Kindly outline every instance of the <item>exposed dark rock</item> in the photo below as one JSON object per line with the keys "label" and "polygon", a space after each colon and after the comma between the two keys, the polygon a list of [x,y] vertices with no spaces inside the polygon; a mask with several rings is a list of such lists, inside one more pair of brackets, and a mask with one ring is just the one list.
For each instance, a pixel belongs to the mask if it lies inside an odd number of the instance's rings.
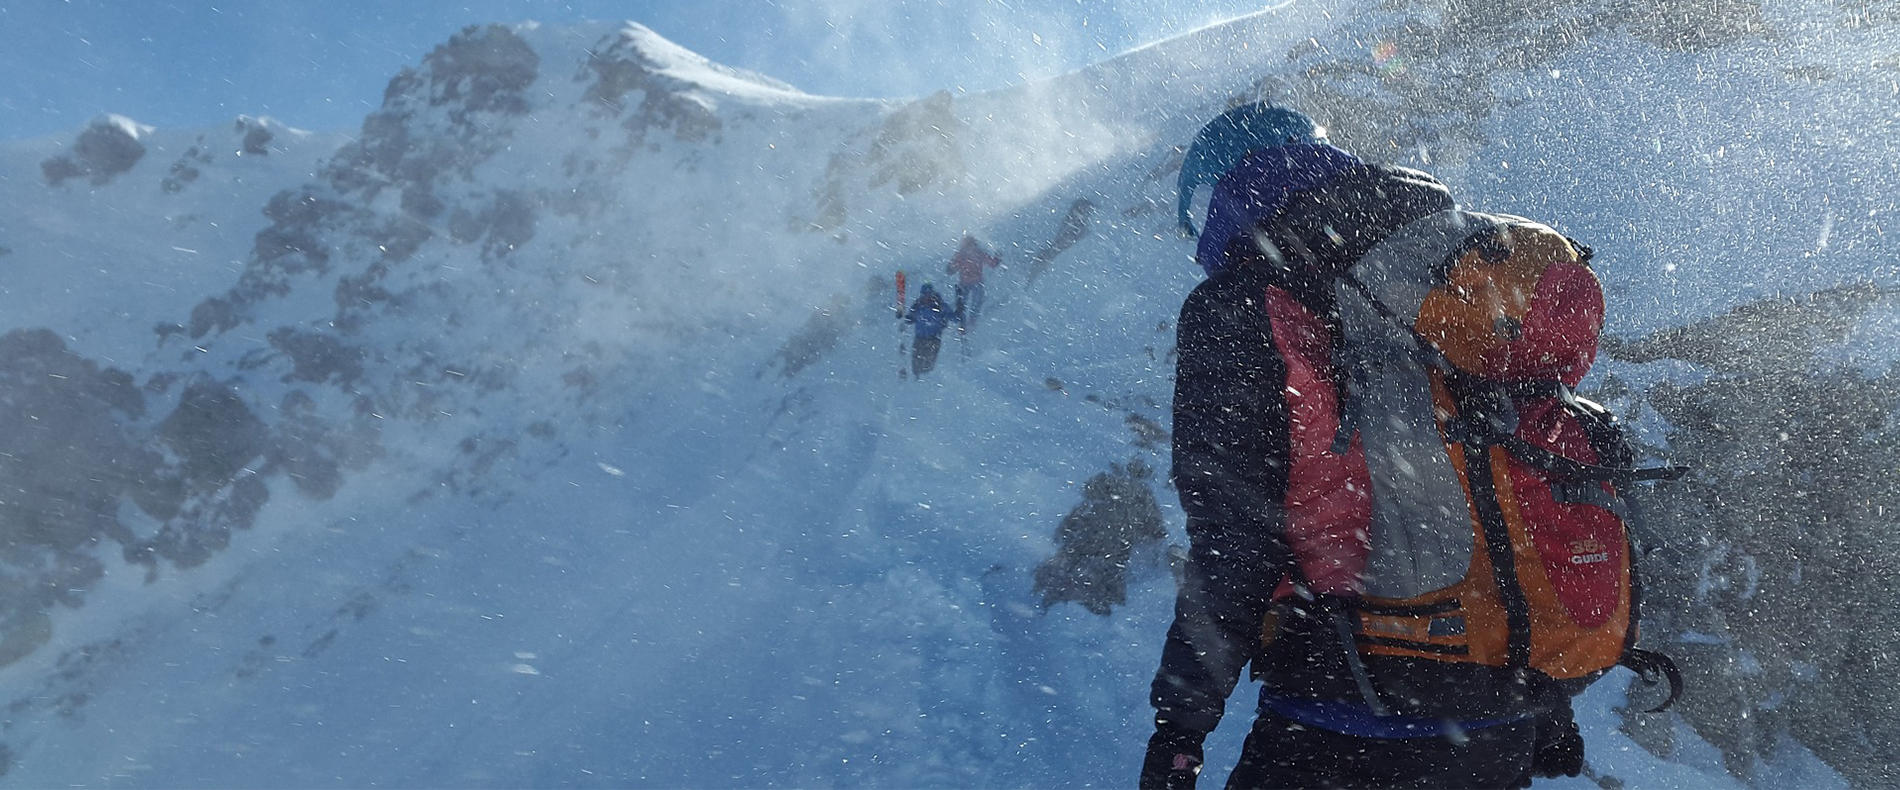
{"label": "exposed dark rock", "polygon": [[1111,464],[1110,470],[1093,476],[1084,484],[1082,501],[1066,515],[1056,530],[1057,552],[1034,571],[1034,590],[1045,609],[1066,600],[1080,603],[1092,613],[1107,616],[1115,606],[1125,604],[1127,576],[1134,549],[1158,543],[1167,537],[1161,513],[1148,481],[1152,473],[1145,463],[1135,459],[1126,466]]}
{"label": "exposed dark rock", "polygon": [[443,201],[438,198],[424,185],[416,185],[403,189],[400,204],[404,213],[429,220],[439,215],[445,207]]}
{"label": "exposed dark rock", "polygon": [[955,115],[953,98],[947,90],[938,92],[904,106],[886,118],[879,136],[873,144],[868,159],[873,171],[871,185],[875,187],[895,183],[899,194],[911,195],[932,184],[953,185],[968,174],[958,139],[963,123]]}
{"label": "exposed dark rock", "polygon": [[201,176],[200,165],[208,165],[213,161],[211,154],[200,145],[195,145],[186,151],[178,160],[174,161],[165,177],[160,182],[161,190],[169,194],[182,191],[185,187],[194,182]]}
{"label": "exposed dark rock", "polygon": [[86,175],[86,170],[72,158],[68,156],[61,155],[42,160],[41,167],[44,180],[50,185],[58,185],[68,179]]}
{"label": "exposed dark rock", "polygon": [[[250,305],[258,299],[288,293],[292,276],[327,273],[333,256],[325,234],[358,212],[345,202],[323,194],[319,186],[307,186],[300,189],[280,191],[269,200],[262,213],[273,222],[255,235],[250,261],[239,278],[238,284],[219,296],[209,297],[194,307],[186,334],[197,340],[208,333],[228,331],[243,321]],[[156,329],[162,337],[169,331],[162,325]],[[414,251],[411,245],[404,254]]]}
{"label": "exposed dark rock", "polygon": [[1796,368],[1808,364],[1818,346],[1844,339],[1865,312],[1882,299],[1900,295],[1900,290],[1869,282],[1849,284],[1799,298],[1771,299],[1743,305],[1711,319],[1658,332],[1634,342],[1607,335],[1602,342],[1604,354],[1620,360],[1639,363],[1667,359],[1681,360],[1732,373]]}
{"label": "exposed dark rock", "polygon": [[362,378],[364,354],[362,349],[345,344],[332,335],[290,327],[279,327],[269,333],[268,339],[271,347],[287,357],[292,363],[292,371],[285,376],[285,380],[318,383],[332,382],[346,386]]}
{"label": "exposed dark rock", "polygon": [[468,27],[432,51],[422,62],[431,106],[438,107],[453,104],[457,112],[493,112],[518,115],[526,113],[528,105],[521,94],[538,77],[539,57],[528,44],[504,26],[497,25]]}
{"label": "exposed dark rock", "polygon": [[262,121],[246,117],[240,117],[235,123],[234,133],[241,135],[239,150],[241,155],[267,156],[270,152],[269,144],[274,138],[274,134]]}
{"label": "exposed dark rock", "polygon": [[842,226],[849,218],[849,207],[845,199],[846,191],[844,180],[850,170],[849,157],[842,153],[833,153],[827,165],[824,182],[813,191],[817,209],[811,225],[821,230],[831,230]]}
{"label": "exposed dark rock", "polygon": [[[389,82],[382,107],[365,119],[358,141],[339,151],[325,175],[340,193],[366,191],[371,195],[387,186],[428,191],[445,172],[463,173],[507,143],[506,134],[495,134],[493,124],[481,119],[485,114],[524,115],[531,106],[524,92],[538,76],[539,58],[527,44],[504,26],[470,26],[430,53],[418,69],[406,69]],[[410,127],[425,109],[443,111],[450,125],[427,135],[415,135]]]}
{"label": "exposed dark rock", "polygon": [[593,80],[584,97],[617,115],[628,111],[628,94],[639,93],[639,102],[621,123],[635,145],[644,144],[650,130],[670,130],[676,139],[687,142],[704,141],[719,130],[722,124],[708,103],[690,94],[692,85],[660,73],[658,67],[640,48],[637,40],[624,31],[610,36],[591,49],[587,65],[576,81]]}
{"label": "exposed dark rock", "polygon": [[158,425],[157,438],[173,451],[186,478],[215,485],[234,479],[238,472],[262,453],[267,427],[252,412],[231,384],[199,379],[188,385],[176,409]]}
{"label": "exposed dark rock", "polygon": [[139,489],[159,463],[156,455],[140,446],[124,427],[144,414],[145,399],[126,372],[102,367],[67,350],[62,340],[49,330],[16,330],[0,337],[0,665],[24,655],[51,635],[43,610],[55,604],[77,605],[76,590],[85,590],[104,571],[92,550],[105,541],[128,543],[132,538],[116,519],[122,495]]}
{"label": "exposed dark rock", "polygon": [[146,478],[132,495],[140,507],[163,523],[156,533],[142,541],[126,543],[126,560],[155,568],[161,559],[183,568],[201,564],[228,546],[233,530],[248,529],[269,497],[268,479],[272,454],[280,452],[278,440],[237,391],[235,382],[220,382],[197,375],[187,383],[174,410],[159,423],[152,439],[167,450],[167,462]]}
{"label": "exposed dark rock", "polygon": [[457,207],[450,215],[448,228],[452,241],[465,244],[481,241],[483,258],[491,260],[508,254],[531,239],[538,221],[537,202],[531,197],[519,192],[504,190],[494,194],[489,204],[477,212],[464,207]]}
{"label": "exposed dark rock", "polygon": [[113,177],[132,168],[146,154],[146,148],[126,126],[118,122],[105,121],[93,123],[79,137],[73,152],[86,168],[94,183],[104,183]]}
{"label": "exposed dark rock", "polygon": [[[241,320],[241,315],[226,298],[213,296],[204,300],[192,308],[189,324],[185,329],[186,334],[193,339],[201,338],[211,331],[225,331],[237,325]],[[173,325],[160,325],[155,331],[163,338],[173,331]]]}
{"label": "exposed dark rock", "polygon": [[319,500],[331,498],[343,483],[345,470],[357,469],[382,456],[383,450],[374,418],[362,418],[347,426],[333,425],[319,418],[312,398],[301,391],[293,391],[286,395],[278,410],[281,417],[273,429],[273,442],[268,454],[270,470],[285,474],[304,496]]}
{"label": "exposed dark rock", "polygon": [[487,229],[483,252],[484,257],[491,259],[509,254],[532,239],[538,219],[536,203],[530,196],[515,191],[505,190],[497,192],[484,217],[484,223]]}
{"label": "exposed dark rock", "polygon": [[841,294],[824,307],[815,310],[800,330],[792,335],[772,358],[780,367],[780,375],[787,378],[792,377],[836,347],[839,342],[858,322],[854,313],[848,309],[851,300]]}
{"label": "exposed dark rock", "polygon": [[[1900,775],[1884,746],[1900,738],[1892,712],[1900,703],[1900,657],[1884,647],[1900,640],[1900,613],[1868,593],[1900,586],[1900,571],[1889,560],[1900,548],[1891,524],[1900,500],[1890,476],[1900,464],[1900,369],[1874,375],[1833,362],[1827,351],[1878,302],[1879,287],[1842,287],[1800,299],[1773,299],[1742,306],[1698,323],[1616,346],[1618,357],[1699,364],[1707,377],[1655,385],[1644,397],[1668,427],[1669,458],[1692,469],[1683,481],[1635,491],[1652,556],[1644,565],[1644,637],[1676,657],[1689,683],[1673,718],[1625,712],[1625,730],[1647,748],[1668,756],[1673,748],[1672,720],[1684,722],[1719,751],[1729,772],[1749,782],[1763,779],[1763,765],[1777,759],[1777,739],[1792,735],[1856,787],[1895,787]],[[1633,703],[1654,700],[1653,692],[1631,687]]]}
{"label": "exposed dark rock", "polygon": [[1262,97],[1317,110],[1335,143],[1363,155],[1407,157],[1423,152],[1436,161],[1458,161],[1486,141],[1485,124],[1501,104],[1493,78],[1506,72],[1545,68],[1597,37],[1623,31],[1663,49],[1700,50],[1770,33],[1759,0],[1400,0],[1389,5],[1398,21],[1371,29],[1363,37],[1370,45],[1334,51],[1312,42],[1289,52],[1291,72],[1263,80],[1235,102]]}
{"label": "exposed dark rock", "polygon": [[406,213],[389,218],[377,227],[365,229],[364,234],[367,242],[381,249],[380,263],[395,264],[408,260],[429,239],[433,237],[434,230]]}
{"label": "exposed dark rock", "polygon": [[1078,198],[1072,202],[1049,242],[1032,254],[1026,280],[1032,284],[1047,268],[1053,260],[1090,233],[1092,226],[1092,219],[1097,207],[1093,202],[1085,198]]}
{"label": "exposed dark rock", "polygon": [[42,162],[42,173],[49,185],[57,185],[69,178],[87,176],[94,185],[102,185],[132,168],[146,153],[146,148],[137,138],[135,128],[129,120],[109,116],[94,121],[79,135],[70,154],[53,157]]}

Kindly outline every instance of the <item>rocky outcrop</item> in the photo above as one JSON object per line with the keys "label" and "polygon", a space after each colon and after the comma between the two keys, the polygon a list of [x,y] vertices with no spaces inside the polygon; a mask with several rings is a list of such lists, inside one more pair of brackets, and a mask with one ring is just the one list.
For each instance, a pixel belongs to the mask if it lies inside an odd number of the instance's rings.
{"label": "rocky outcrop", "polygon": [[[858,315],[850,309],[851,299],[840,294],[823,307],[816,309],[801,328],[792,334],[772,358],[773,364],[777,365],[781,376],[791,378],[835,349],[848,332],[859,324]],[[875,292],[881,295],[889,293],[889,283],[874,283]]]}
{"label": "rocky outcrop", "polygon": [[102,185],[135,166],[146,155],[146,147],[139,139],[150,130],[122,116],[110,115],[94,120],[77,138],[70,153],[49,158],[41,163],[42,174],[49,185],[56,186],[71,178],[87,178],[93,185]]}
{"label": "rocky outcrop", "polygon": [[1125,603],[1130,559],[1137,548],[1160,543],[1167,536],[1160,510],[1148,481],[1152,470],[1137,459],[1124,466],[1112,463],[1110,469],[1091,478],[1083,485],[1083,499],[1061,521],[1056,531],[1057,552],[1035,569],[1034,590],[1045,609],[1061,602],[1078,602],[1094,614],[1108,616],[1114,607]]}
{"label": "rocky outcrop", "polygon": [[214,163],[218,151],[235,156],[268,156],[275,136],[268,122],[260,119],[241,116],[234,122],[231,139],[223,146],[212,143],[203,135],[171,164],[167,174],[160,182],[161,190],[169,194],[181,192],[200,178],[204,168]]}
{"label": "rocky outcrop", "polygon": [[[386,188],[403,189],[405,205],[436,199],[426,195],[445,175],[468,175],[470,168],[507,144],[509,135],[497,131],[508,126],[487,121],[488,116],[524,116],[532,105],[524,93],[539,75],[539,55],[506,26],[490,25],[468,27],[430,53],[418,68],[403,69],[386,87],[383,106],[366,118],[358,142],[339,152],[324,176],[341,192],[374,195]],[[425,194],[410,198],[410,190]]]}
{"label": "rocky outcrop", "polygon": [[1076,243],[1090,234],[1092,227],[1092,219],[1097,208],[1096,204],[1086,198],[1079,198],[1071,202],[1066,213],[1060,221],[1051,239],[1031,255],[1027,278],[1031,285],[1041,276],[1055,259]]}
{"label": "rocky outcrop", "polygon": [[588,83],[584,99],[597,105],[611,117],[621,117],[620,127],[628,134],[629,143],[635,147],[649,144],[649,135],[655,132],[670,132],[673,138],[683,142],[703,142],[721,129],[721,123],[711,104],[692,84],[664,74],[658,62],[644,51],[641,44],[650,34],[635,25],[607,37],[590,50],[586,65],[575,81]]}
{"label": "rocky outcrop", "polygon": [[1368,29],[1365,49],[1331,50],[1311,42],[1288,53],[1290,69],[1261,80],[1248,95],[1235,97],[1236,102],[1262,96],[1300,107],[1319,108],[1333,140],[1349,150],[1376,156],[1409,156],[1422,152],[1433,161],[1458,161],[1487,140],[1483,124],[1508,102],[1497,93],[1497,76],[1547,67],[1589,41],[1621,32],[1664,48],[1697,51],[1771,33],[1758,0],[1557,0],[1414,0],[1389,4],[1394,22]]}
{"label": "rocky outcrop", "polygon": [[894,184],[899,194],[910,195],[933,185],[948,186],[958,183],[968,172],[961,150],[959,138],[963,125],[955,113],[953,97],[945,90],[906,105],[888,116],[870,150],[867,162],[873,173],[871,184],[874,188]]}
{"label": "rocky outcrop", "polygon": [[1900,661],[1884,646],[1900,641],[1900,614],[1876,593],[1900,585],[1900,574],[1889,560],[1900,548],[1890,524],[1900,498],[1889,477],[1900,461],[1900,367],[1873,374],[1828,359],[1830,348],[1875,307],[1884,290],[1870,285],[1832,289],[1804,299],[1774,299],[1748,304],[1704,321],[1609,347],[1619,359],[1695,364],[1707,375],[1686,383],[1664,381],[1642,395],[1667,424],[1670,460],[1692,469],[1684,480],[1636,492],[1650,555],[1644,565],[1644,640],[1678,659],[1688,687],[1672,718],[1634,712],[1656,701],[1655,692],[1632,685],[1624,729],[1639,743],[1662,756],[1674,753],[1679,720],[1717,748],[1728,771],[1747,781],[1763,782],[1786,737],[1796,738],[1857,787],[1895,787],[1900,775],[1883,746],[1900,738],[1891,710],[1900,705]]}
{"label": "rocky outcrop", "polygon": [[967,177],[969,171],[962,152],[963,121],[956,115],[954,99],[947,91],[942,91],[901,106],[885,115],[873,133],[869,132],[832,154],[821,182],[812,189],[813,212],[800,229],[834,230],[851,219],[851,206],[847,196],[867,185],[874,189],[894,189],[900,195],[913,195],[927,189],[950,189]]}

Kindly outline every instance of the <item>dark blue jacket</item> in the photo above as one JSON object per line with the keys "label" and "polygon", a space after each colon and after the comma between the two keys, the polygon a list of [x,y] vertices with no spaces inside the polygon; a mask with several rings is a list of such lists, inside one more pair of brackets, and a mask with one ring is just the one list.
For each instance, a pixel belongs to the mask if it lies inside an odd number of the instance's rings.
{"label": "dark blue jacket", "polygon": [[934,338],[941,334],[954,315],[946,306],[941,296],[934,291],[927,288],[911,306],[904,320],[914,324],[916,338]]}

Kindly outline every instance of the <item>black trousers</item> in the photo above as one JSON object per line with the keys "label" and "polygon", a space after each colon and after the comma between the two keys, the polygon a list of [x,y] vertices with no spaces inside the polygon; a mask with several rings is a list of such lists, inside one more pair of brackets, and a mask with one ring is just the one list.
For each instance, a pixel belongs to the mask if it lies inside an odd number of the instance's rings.
{"label": "black trousers", "polygon": [[955,287],[955,313],[965,327],[973,325],[982,309],[984,301],[984,286],[982,282],[965,285],[961,283]]}
{"label": "black trousers", "polygon": [[1363,738],[1306,726],[1263,709],[1246,740],[1243,753],[1227,784],[1227,790],[1307,790],[1355,788],[1472,789],[1501,789],[1529,787],[1528,781],[1535,737],[1535,722],[1531,719],[1468,731],[1463,739],[1432,737],[1397,739]]}
{"label": "black trousers", "polygon": [[934,368],[942,342],[940,336],[919,336],[914,339],[912,350],[912,372],[914,376],[920,376]]}

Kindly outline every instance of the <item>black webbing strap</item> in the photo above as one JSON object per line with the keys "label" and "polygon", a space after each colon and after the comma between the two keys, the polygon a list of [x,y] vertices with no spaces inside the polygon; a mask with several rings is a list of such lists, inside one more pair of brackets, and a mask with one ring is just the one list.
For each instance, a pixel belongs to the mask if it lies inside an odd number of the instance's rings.
{"label": "black webbing strap", "polygon": [[1664,701],[1655,707],[1644,711],[1651,713],[1661,712],[1672,706],[1680,697],[1684,688],[1684,681],[1678,666],[1666,655],[1659,652],[1630,647],[1626,650],[1618,663],[1633,670],[1646,685],[1654,686],[1660,681],[1659,675],[1667,679],[1670,686],[1670,693]]}
{"label": "black webbing strap", "polygon": [[1393,714],[1376,692],[1357,648],[1354,625],[1349,622],[1345,612],[1333,610],[1326,613],[1343,648],[1346,664],[1362,698],[1375,716],[1388,716]]}
{"label": "black webbing strap", "polygon": [[1507,616],[1507,666],[1522,669],[1529,667],[1531,626],[1528,601],[1519,581],[1511,537],[1497,494],[1488,444],[1481,441],[1467,441],[1462,444],[1472,505],[1479,519],[1495,585]]}
{"label": "black webbing strap", "polygon": [[1514,435],[1498,434],[1489,438],[1521,461],[1557,476],[1571,480],[1603,481],[1617,483],[1677,480],[1690,469],[1683,466],[1670,466],[1624,469],[1580,462],[1537,446]]}
{"label": "black webbing strap", "polygon": [[[1502,447],[1521,461],[1564,480],[1622,483],[1677,480],[1689,472],[1689,467],[1674,465],[1655,467],[1627,467],[1585,463],[1535,445],[1513,434],[1500,430],[1487,419],[1462,420],[1461,430],[1476,431],[1486,435],[1487,440]],[[1592,403],[1588,405],[1562,382],[1541,380],[1532,381],[1492,382],[1467,374],[1460,373],[1447,378],[1454,390],[1489,389],[1510,398],[1535,397],[1552,397],[1559,401],[1589,428],[1588,420],[1608,419],[1608,412]]]}

